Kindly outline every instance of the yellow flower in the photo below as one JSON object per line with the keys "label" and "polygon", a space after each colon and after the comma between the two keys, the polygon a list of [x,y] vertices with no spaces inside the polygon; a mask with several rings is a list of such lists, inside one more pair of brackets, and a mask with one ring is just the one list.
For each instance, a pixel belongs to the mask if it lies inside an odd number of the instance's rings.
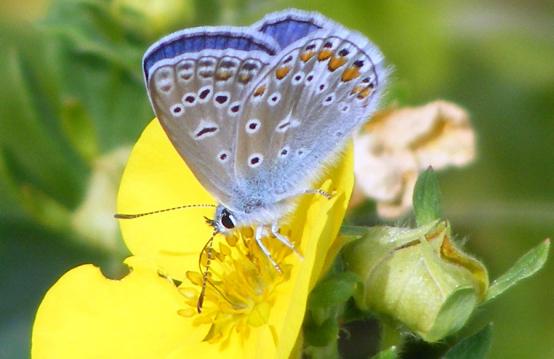
{"label": "yellow flower", "polygon": [[[274,239],[266,239],[266,243],[283,270],[283,275],[277,272],[253,243],[251,230],[244,230],[231,238],[216,237],[209,279],[202,314],[195,313],[201,280],[198,262],[199,254],[212,232],[201,216],[212,216],[211,209],[195,208],[121,221],[121,228],[126,245],[134,255],[125,261],[132,271],[121,280],[108,280],[93,265],[83,265],[68,272],[49,290],[39,308],[33,329],[32,354],[34,358],[108,358],[211,357],[215,356],[281,358],[290,356],[299,334],[309,292],[325,269],[328,253],[337,249],[334,242],[345,212],[353,183],[352,152],[351,147],[328,173],[320,188],[337,193],[330,200],[317,196],[304,196],[285,227],[285,231],[303,255],[302,259]],[[134,213],[186,204],[215,202],[193,176],[167,139],[157,120],[153,120],[144,132],[133,150],[122,180],[118,201],[118,212]]]}
{"label": "yellow flower", "polygon": [[443,169],[452,166],[463,166],[473,161],[475,154],[475,134],[465,110],[454,104],[444,101],[436,101],[419,107],[387,110],[376,114],[355,139],[355,164],[356,188],[352,204],[359,203],[363,198],[368,197],[376,200],[378,215],[384,218],[394,218],[404,215],[411,207],[413,190],[419,173],[431,166],[436,170]]}

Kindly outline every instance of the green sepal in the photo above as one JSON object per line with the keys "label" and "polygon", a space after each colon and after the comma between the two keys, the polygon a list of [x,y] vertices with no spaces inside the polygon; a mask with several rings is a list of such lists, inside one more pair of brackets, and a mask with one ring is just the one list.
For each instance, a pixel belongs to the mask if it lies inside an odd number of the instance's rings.
{"label": "green sepal", "polygon": [[320,347],[327,346],[329,343],[337,341],[339,333],[339,326],[335,317],[330,317],[322,323],[318,325],[313,322],[308,325],[304,330],[305,342],[312,346]]}
{"label": "green sepal", "polygon": [[478,331],[478,332],[460,341],[445,354],[444,359],[484,359],[489,351],[491,346],[492,328],[492,324],[490,323]]}
{"label": "green sepal", "polygon": [[485,302],[487,302],[495,298],[522,280],[533,275],[543,267],[547,260],[550,246],[550,239],[547,239],[529,251],[517,260],[515,264],[505,273],[494,281],[491,285],[486,295]]}
{"label": "green sepal", "polygon": [[334,315],[336,307],[345,303],[353,296],[359,282],[358,276],[350,272],[339,272],[330,275],[318,284],[311,293],[308,302],[308,307],[312,314],[312,318],[316,324],[320,325],[330,317]]}
{"label": "green sepal", "polygon": [[398,350],[396,346],[391,346],[391,347],[378,353],[371,358],[372,359],[396,359],[398,356]]}
{"label": "green sepal", "polygon": [[413,196],[413,204],[416,222],[418,226],[425,225],[441,218],[442,218],[441,200],[441,196],[437,178],[435,173],[430,166],[426,171],[420,174],[416,183]]}

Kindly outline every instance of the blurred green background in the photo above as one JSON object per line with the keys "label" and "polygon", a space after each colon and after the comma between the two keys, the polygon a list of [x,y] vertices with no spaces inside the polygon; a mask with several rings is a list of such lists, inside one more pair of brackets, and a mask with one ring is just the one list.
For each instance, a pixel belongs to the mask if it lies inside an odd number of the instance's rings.
{"label": "blurred green background", "polygon": [[[392,0],[373,1],[351,0],[331,1],[165,0],[56,0],[8,1],[2,4],[0,24],[0,267],[0,358],[23,358],[29,355],[30,335],[34,314],[46,290],[67,270],[82,263],[97,263],[107,275],[117,273],[126,252],[112,217],[118,182],[129,148],[153,115],[143,87],[140,62],[144,49],[161,35],[179,28],[209,24],[249,24],[270,11],[291,7],[316,10],[369,36],[381,49],[395,69],[389,98],[403,105],[418,105],[441,97],[468,108],[478,135],[478,159],[471,167],[439,173],[446,213],[458,235],[468,238],[466,248],[486,263],[493,279],[504,271],[523,253],[554,232],[554,5],[553,1],[408,1]],[[466,331],[471,333],[489,321],[495,322],[491,358],[554,358],[554,261],[550,261],[542,272],[476,313]],[[419,345],[412,354],[433,353],[433,348]],[[376,335],[371,326],[363,326],[368,335]]]}

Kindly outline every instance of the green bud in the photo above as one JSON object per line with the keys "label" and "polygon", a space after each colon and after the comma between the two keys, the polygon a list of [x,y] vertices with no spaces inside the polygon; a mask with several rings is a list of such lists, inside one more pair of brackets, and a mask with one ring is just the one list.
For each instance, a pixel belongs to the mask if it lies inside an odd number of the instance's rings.
{"label": "green bud", "polygon": [[354,297],[358,306],[362,309],[399,321],[426,341],[435,342],[459,330],[466,322],[478,304],[485,298],[489,283],[487,271],[483,264],[458,249],[452,241],[448,223],[436,221],[414,229],[387,227],[372,227],[365,236],[351,243],[345,248],[344,257],[348,269],[361,277],[362,283]]}

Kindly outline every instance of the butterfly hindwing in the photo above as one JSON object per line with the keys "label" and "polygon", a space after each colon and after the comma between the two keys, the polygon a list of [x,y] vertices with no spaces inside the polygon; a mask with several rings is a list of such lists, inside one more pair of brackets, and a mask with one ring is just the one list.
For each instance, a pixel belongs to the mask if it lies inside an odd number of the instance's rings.
{"label": "butterfly hindwing", "polygon": [[275,43],[264,35],[231,28],[201,28],[182,32],[166,37],[152,47],[146,54],[143,62],[149,95],[156,114],[174,146],[184,160],[204,186],[223,203],[229,202],[234,182],[234,156],[236,140],[236,128],[249,85],[268,64],[277,47]]}
{"label": "butterfly hindwing", "polygon": [[256,30],[272,37],[279,45],[281,49],[285,48],[292,43],[314,32],[322,29],[332,24],[319,14],[314,12],[308,12],[291,9],[266,15],[262,20],[251,26]]}
{"label": "butterfly hindwing", "polygon": [[266,69],[258,82],[254,84],[245,102],[245,108],[237,129],[238,136],[235,168],[237,179],[243,188],[252,188],[252,191],[265,193],[278,201],[304,191],[320,171],[333,152],[339,151],[352,132],[363,123],[374,110],[385,81],[386,73],[380,52],[366,38],[332,23],[327,29],[317,30],[287,46]]}

